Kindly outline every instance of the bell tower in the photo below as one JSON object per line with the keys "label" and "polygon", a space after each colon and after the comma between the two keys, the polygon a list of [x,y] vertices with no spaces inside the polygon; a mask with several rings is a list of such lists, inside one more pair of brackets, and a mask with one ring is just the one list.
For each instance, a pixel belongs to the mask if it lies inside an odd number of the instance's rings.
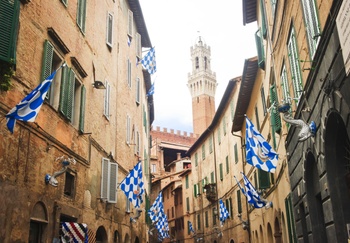
{"label": "bell tower", "polygon": [[195,45],[191,47],[192,73],[188,73],[188,87],[192,97],[192,108],[193,126],[194,134],[201,135],[210,125],[215,114],[215,94],[217,85],[215,72],[211,72],[211,52],[210,47],[205,44],[199,36]]}

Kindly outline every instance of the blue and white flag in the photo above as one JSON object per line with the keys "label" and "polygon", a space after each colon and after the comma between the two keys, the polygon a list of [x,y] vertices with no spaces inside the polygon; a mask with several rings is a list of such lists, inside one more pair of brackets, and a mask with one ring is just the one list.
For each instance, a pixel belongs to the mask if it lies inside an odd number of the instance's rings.
{"label": "blue and white flag", "polygon": [[219,201],[219,219],[222,225],[229,216],[229,213],[224,204],[221,198]]}
{"label": "blue and white flag", "polygon": [[189,231],[194,233],[195,235],[195,231],[191,222],[192,221],[188,221]]}
{"label": "blue and white flag", "polygon": [[154,81],[151,86],[146,95],[147,97],[153,95],[154,93]]}
{"label": "blue and white flag", "polygon": [[261,208],[266,206],[267,205],[271,205],[271,203],[269,204],[266,199],[261,198],[259,194],[253,186],[249,180],[244,174],[245,173],[241,172],[243,179],[245,187],[245,191],[235,176],[236,181],[242,192],[247,198],[248,203],[255,207],[256,208]]}
{"label": "blue and white flag", "polygon": [[152,47],[146,55],[145,55],[141,61],[141,62],[143,66],[151,75],[155,73],[156,71],[156,64],[155,53],[155,49],[153,48]]}
{"label": "blue and white flag", "polygon": [[142,196],[144,193],[144,184],[142,178],[142,165],[140,160],[133,169],[125,179],[119,185],[121,189],[126,195],[129,201],[133,204],[135,208],[140,208],[140,205],[143,201]]}
{"label": "blue and white flag", "polygon": [[246,116],[246,154],[247,162],[253,166],[268,172],[274,173],[278,162],[278,154],[274,151],[270,145],[264,138],[256,129],[250,120]]}
{"label": "blue and white flag", "polygon": [[57,71],[56,69],[48,78],[42,82],[30,93],[19,103],[7,113],[6,118],[7,122],[7,126],[11,133],[13,133],[16,120],[20,120],[28,122],[34,122],[40,110],[47,93],[49,89],[53,79]]}
{"label": "blue and white flag", "polygon": [[163,214],[164,214],[163,200],[162,196],[162,192],[160,192],[156,199],[148,211],[149,216],[152,222],[153,223],[157,222],[162,215]]}
{"label": "blue and white flag", "polygon": [[170,238],[169,232],[169,228],[168,221],[167,217],[165,213],[162,213],[161,216],[157,222],[156,221],[155,227],[158,231],[158,233],[162,239],[166,238]]}

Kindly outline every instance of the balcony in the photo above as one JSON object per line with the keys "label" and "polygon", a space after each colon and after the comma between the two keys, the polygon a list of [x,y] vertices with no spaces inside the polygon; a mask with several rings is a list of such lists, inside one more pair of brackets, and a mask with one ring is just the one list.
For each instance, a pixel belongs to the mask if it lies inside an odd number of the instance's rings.
{"label": "balcony", "polygon": [[207,184],[204,186],[206,198],[211,202],[215,202],[217,198],[216,187],[216,183],[209,183],[211,184]]}

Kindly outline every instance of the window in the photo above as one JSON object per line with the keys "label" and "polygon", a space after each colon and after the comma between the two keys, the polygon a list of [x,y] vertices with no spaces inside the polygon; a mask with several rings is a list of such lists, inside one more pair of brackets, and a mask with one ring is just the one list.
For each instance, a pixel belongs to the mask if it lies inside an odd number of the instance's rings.
{"label": "window", "polygon": [[59,111],[73,126],[79,128],[79,132],[84,132],[85,103],[86,89],[78,79],[73,69],[66,66],[62,68],[60,94]]}
{"label": "window", "polygon": [[223,179],[223,166],[221,162],[219,165],[220,177],[221,182]]}
{"label": "window", "polygon": [[229,213],[229,218],[232,218],[232,214],[233,216],[232,211],[232,200],[233,199],[229,198],[225,200],[226,207]]}
{"label": "window", "polygon": [[85,33],[85,28],[86,10],[86,0],[78,0],[77,13],[77,24],[82,32]]}
{"label": "window", "polygon": [[[277,109],[271,109],[271,119],[273,134],[274,136],[274,133],[279,133],[281,129],[281,120],[279,112],[278,113]],[[275,85],[272,85],[270,88],[270,103],[273,104],[278,104],[278,99]]]}
{"label": "window", "polygon": [[263,0],[260,0],[260,7],[259,5],[261,16],[261,24],[262,32],[264,39],[266,39],[267,33],[266,21],[266,17],[265,13],[264,8]]}
{"label": "window", "polygon": [[108,12],[107,21],[107,32],[106,43],[111,49],[113,46],[113,31],[114,17],[112,13]]}
{"label": "window", "polygon": [[238,152],[237,143],[235,143],[234,148],[234,152],[235,162],[237,165],[238,161]]}
{"label": "window", "polygon": [[262,105],[263,107],[264,117],[267,113],[266,99],[265,96],[264,87],[261,87],[260,91],[261,93]]}
{"label": "window", "polygon": [[237,207],[239,215],[241,213],[242,213],[241,197],[241,191],[239,190],[237,190]]}
{"label": "window", "polygon": [[196,151],[195,156],[195,166],[198,166],[198,154]]}
{"label": "window", "polygon": [[205,192],[205,190],[206,192],[205,187],[208,183],[208,179],[206,176],[203,180],[202,178],[202,191]]}
{"label": "window", "polygon": [[227,155],[226,157],[226,172],[228,175],[229,171],[229,159]]}
{"label": "window", "polygon": [[190,210],[189,196],[188,198],[187,196],[186,201],[186,211],[189,212]]}
{"label": "window", "polygon": [[139,106],[140,102],[141,86],[140,78],[136,78],[136,102]]}
{"label": "window", "polygon": [[128,10],[128,27],[127,32],[128,30],[127,34],[131,37],[134,35],[132,35],[133,31],[133,12],[130,10]]}
{"label": "window", "polygon": [[199,191],[200,189],[198,185],[199,184],[194,184],[194,196],[196,197],[201,193]]}
{"label": "window", "polygon": [[259,189],[266,189],[270,187],[270,173],[262,170],[260,168],[258,171],[259,185]]}
{"label": "window", "polygon": [[221,128],[219,125],[217,133],[218,139],[218,143],[221,144]]}
{"label": "window", "polygon": [[289,238],[289,242],[297,242],[297,238],[295,228],[294,217],[292,200],[291,199],[291,194],[289,194],[285,200],[286,213],[287,217],[288,232]]}
{"label": "window", "polygon": [[212,215],[213,219],[212,217],[213,221],[213,225],[216,225],[216,221],[217,219],[216,218],[217,214],[216,216],[217,210],[214,206],[214,208],[212,208]]}
{"label": "window", "polygon": [[200,230],[201,229],[201,225],[200,214],[198,214],[197,217],[197,229]]}
{"label": "window", "polygon": [[172,214],[172,218],[174,218],[175,214],[174,207],[171,208]]}
{"label": "window", "polygon": [[257,130],[260,131],[260,127],[259,116],[258,108],[259,107],[255,106],[255,111],[256,125]]}
{"label": "window", "polygon": [[141,35],[138,33],[136,33],[136,55],[140,60],[142,57],[142,50],[141,39]]}
{"label": "window", "polygon": [[68,196],[69,197],[73,198],[75,194],[75,174],[71,171],[66,171],[65,174],[65,180],[64,191],[64,195]]}
{"label": "window", "polygon": [[127,63],[127,82],[130,89],[132,85],[131,78],[131,62],[128,58]]}
{"label": "window", "polygon": [[127,115],[126,122],[126,142],[129,146],[130,145],[131,133],[131,119],[129,115]]}
{"label": "window", "polygon": [[209,226],[208,213],[208,211],[205,211],[205,227],[208,228]]}
{"label": "window", "polygon": [[225,136],[227,131],[226,126],[226,117],[224,116],[222,121],[223,131],[224,136]]}
{"label": "window", "polygon": [[105,84],[105,86],[106,88],[104,92],[104,115],[109,121],[110,115],[110,104],[109,106],[110,102],[110,85],[108,81],[106,79]]}
{"label": "window", "polygon": [[303,0],[301,1],[303,9],[304,20],[306,31],[309,48],[310,58],[313,59],[315,53],[319,42],[320,40],[320,26],[316,8],[315,0]]}
{"label": "window", "polygon": [[117,196],[116,192],[117,188],[118,166],[117,164],[112,162],[107,158],[102,158],[102,167],[101,188],[101,198],[106,201],[110,203],[116,203],[117,201]]}
{"label": "window", "polygon": [[273,19],[275,16],[276,8],[277,0],[270,0],[271,7],[272,11]]}
{"label": "window", "polygon": [[134,151],[135,155],[140,155],[140,133],[137,131],[135,131],[134,138],[134,145],[135,143]]}
{"label": "window", "polygon": [[205,152],[205,144],[202,144],[202,160],[204,160],[206,155]]}
{"label": "window", "polygon": [[18,30],[20,3],[19,1],[0,1],[0,13],[1,11],[0,20],[0,31],[1,35],[0,42],[0,60],[10,63],[12,62],[15,63],[16,51],[16,45]]}
{"label": "window", "polygon": [[285,64],[283,64],[281,74],[281,78],[282,94],[283,101],[287,103],[291,104],[291,100],[289,87],[289,83],[286,70]]}
{"label": "window", "polygon": [[189,178],[187,174],[185,178],[186,189],[190,188],[189,187]]}
{"label": "window", "polygon": [[234,117],[234,104],[233,100],[231,100],[230,105],[230,111],[231,117],[231,121],[233,121]]}
{"label": "window", "polygon": [[294,94],[294,98],[298,99],[302,94],[303,89],[302,84],[301,70],[300,69],[299,58],[296,40],[295,32],[293,27],[292,26],[288,43],[288,54],[291,71],[293,87]]}
{"label": "window", "polygon": [[152,173],[156,173],[156,164],[152,164],[151,167],[151,171]]}
{"label": "window", "polygon": [[209,138],[209,153],[212,153],[213,151],[213,138],[211,135]]}
{"label": "window", "polygon": [[263,70],[265,70],[265,53],[263,43],[261,36],[261,30],[259,27],[259,29],[255,34],[255,38],[257,50],[258,58],[258,63],[259,67]]}
{"label": "window", "polygon": [[43,235],[43,231],[45,227],[48,224],[44,223],[30,220],[30,225],[29,238],[28,242],[30,243],[43,242],[42,235]]}
{"label": "window", "polygon": [[214,172],[211,172],[211,183],[215,183],[215,177]]}
{"label": "window", "polygon": [[131,209],[131,202],[128,200],[126,200],[126,212],[128,213],[132,212],[130,211]]}

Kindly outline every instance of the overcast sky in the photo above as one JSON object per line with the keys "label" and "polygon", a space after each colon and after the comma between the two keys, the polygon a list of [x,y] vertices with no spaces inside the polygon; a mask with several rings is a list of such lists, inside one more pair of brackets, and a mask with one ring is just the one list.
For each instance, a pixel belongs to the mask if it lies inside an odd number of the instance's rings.
{"label": "overcast sky", "polygon": [[155,116],[153,127],[159,126],[165,128],[189,132],[193,132],[191,96],[187,86],[188,75],[192,70],[190,47],[194,46],[200,35],[204,42],[211,47],[211,70],[216,73],[216,80],[218,84],[216,92],[215,101],[217,107],[221,101],[224,92],[230,79],[242,75],[244,60],[257,55],[254,34],[257,29],[256,22],[243,26],[242,5],[242,0],[179,0],[175,1],[165,0],[139,0],[142,8],[143,14],[152,44],[155,48],[157,67],[157,72],[152,75],[152,82],[155,82],[154,104]]}

